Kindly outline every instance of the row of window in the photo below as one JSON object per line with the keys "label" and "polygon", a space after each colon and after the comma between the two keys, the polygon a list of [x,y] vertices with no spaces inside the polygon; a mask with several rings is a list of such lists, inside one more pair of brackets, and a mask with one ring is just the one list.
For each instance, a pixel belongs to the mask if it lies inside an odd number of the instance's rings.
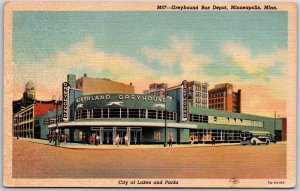
{"label": "row of window", "polygon": [[259,127],[263,127],[263,122],[254,120],[242,119],[237,118],[221,117],[209,116],[209,123],[218,124],[231,125],[246,126]]}
{"label": "row of window", "polygon": [[209,94],[209,98],[222,97],[224,96],[224,92],[218,92],[216,93],[211,94],[213,93],[211,93]]}
{"label": "row of window", "polygon": [[[76,119],[93,118],[139,118],[158,119],[165,119],[165,111],[157,110],[138,109],[118,108],[99,108],[99,109],[79,110],[75,113]],[[177,117],[176,112],[167,112],[167,120],[171,120],[176,121]]]}
{"label": "row of window", "polygon": [[14,132],[23,131],[28,131],[33,130],[34,127],[33,122],[28,122],[30,123],[26,123],[19,125],[15,126],[14,128]]}
{"label": "row of window", "polygon": [[219,109],[224,110],[224,104],[215,104],[213,105],[209,105],[209,108],[212,109]]}
{"label": "row of window", "polygon": [[207,104],[207,100],[205,99],[198,98],[194,98],[194,100],[196,103],[200,103]]}
{"label": "row of window", "polygon": [[263,122],[254,120],[241,119],[237,118],[221,117],[210,116],[194,114],[189,114],[189,121],[194,122],[209,123],[216,124],[231,125],[248,126],[259,127],[263,127]]}
{"label": "row of window", "polygon": [[209,130],[204,129],[200,129],[196,132],[191,132],[190,135],[190,141],[211,141],[213,137],[216,141],[239,141],[240,139],[240,135],[241,131],[237,130],[219,130],[215,129]]}
{"label": "row of window", "polygon": [[195,86],[196,91],[208,92],[207,91],[207,87],[206,86],[202,86],[202,89],[201,86]]}
{"label": "row of window", "polygon": [[200,92],[196,91],[195,94],[196,98],[197,97],[207,98],[207,96],[208,98],[207,93]]}
{"label": "row of window", "polygon": [[15,115],[14,118],[14,122],[15,124],[30,120],[31,119],[33,118],[33,108],[30,109],[26,111]]}
{"label": "row of window", "polygon": [[223,99],[211,99],[210,98],[209,103],[221,103],[225,100]]}
{"label": "row of window", "polygon": [[193,107],[205,108],[208,108],[206,104],[204,104],[195,103],[194,102]]}
{"label": "row of window", "polygon": [[208,123],[208,116],[202,115],[193,114],[189,114],[189,121],[193,122],[197,122]]}
{"label": "row of window", "polygon": [[239,101],[234,99],[233,102],[234,105],[238,105],[240,102]]}
{"label": "row of window", "polygon": [[[52,117],[46,117],[43,122],[45,124],[49,124],[47,125],[52,124],[56,123],[56,117],[54,116]],[[58,121],[58,123],[63,121],[62,115],[58,115],[57,117]]]}

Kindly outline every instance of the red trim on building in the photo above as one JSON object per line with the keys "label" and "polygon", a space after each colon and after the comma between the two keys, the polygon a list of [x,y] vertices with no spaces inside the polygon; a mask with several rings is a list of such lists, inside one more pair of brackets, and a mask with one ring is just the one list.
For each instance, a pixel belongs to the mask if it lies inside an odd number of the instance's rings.
{"label": "red trim on building", "polygon": [[55,107],[55,104],[51,103],[46,103],[48,104],[42,103],[35,103],[34,106],[34,117],[44,114],[45,114],[49,111],[47,110],[54,109],[55,109],[56,105]]}

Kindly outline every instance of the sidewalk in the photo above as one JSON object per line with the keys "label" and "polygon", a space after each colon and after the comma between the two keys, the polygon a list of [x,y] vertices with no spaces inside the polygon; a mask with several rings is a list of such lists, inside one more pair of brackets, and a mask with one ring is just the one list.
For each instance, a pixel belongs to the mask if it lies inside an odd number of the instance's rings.
{"label": "sidewalk", "polygon": [[[243,146],[239,143],[216,143],[215,145],[209,144],[183,144],[177,145],[179,144],[173,144],[171,148],[167,145],[165,148],[163,144],[149,144],[129,145],[128,147],[123,144],[118,147],[115,145],[105,145],[107,144],[99,145],[95,145],[76,143],[72,143],[66,142],[68,143],[60,143],[57,147],[73,149],[131,149],[152,148],[162,148],[166,149],[177,148],[183,148],[204,147],[211,147],[232,146]],[[51,146],[55,146],[53,142],[49,144],[48,140],[36,139],[23,138],[19,138],[19,140],[28,141],[37,143]],[[285,144],[285,142],[277,142],[276,144]],[[13,139],[17,140],[16,138]],[[270,144],[274,144],[275,143],[272,143]]]}

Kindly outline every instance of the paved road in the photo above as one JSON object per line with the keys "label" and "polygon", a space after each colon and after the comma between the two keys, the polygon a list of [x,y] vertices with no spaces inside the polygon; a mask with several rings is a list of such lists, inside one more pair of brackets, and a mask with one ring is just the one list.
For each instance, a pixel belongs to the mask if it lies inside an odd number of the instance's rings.
{"label": "paved road", "polygon": [[250,178],[270,178],[280,179],[286,177],[286,143],[255,146],[233,146],[189,147],[157,148],[113,149],[71,149],[52,146],[21,140],[13,140],[13,178],[218,178],[230,179],[235,178],[239,179]]}

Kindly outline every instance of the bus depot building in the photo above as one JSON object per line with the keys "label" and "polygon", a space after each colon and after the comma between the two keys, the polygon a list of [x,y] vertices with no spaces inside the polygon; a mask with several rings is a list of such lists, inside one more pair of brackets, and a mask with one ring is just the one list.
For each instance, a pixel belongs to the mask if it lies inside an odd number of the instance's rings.
{"label": "bus depot building", "polygon": [[[62,107],[56,112],[51,111],[52,116],[48,113],[40,116],[38,118],[46,124],[49,134],[59,132],[69,137],[69,141],[83,143],[88,142],[88,137],[92,135],[99,135],[100,139],[100,144],[115,144],[115,138],[118,134],[123,145],[125,135],[129,136],[130,144],[164,144],[166,135],[167,141],[170,133],[173,135],[173,143],[177,144],[194,143],[210,143],[213,137],[217,143],[236,142],[240,142],[240,135],[242,131],[254,131],[269,132],[273,137],[276,133],[277,140],[280,140],[282,136],[282,119],[251,115],[197,107],[192,107],[188,100],[186,91],[183,85],[167,90],[167,96],[160,96],[141,94],[119,93],[108,93],[84,95],[84,91],[73,88],[66,82],[63,83],[63,102]],[[48,120],[54,118],[63,120]]]}

